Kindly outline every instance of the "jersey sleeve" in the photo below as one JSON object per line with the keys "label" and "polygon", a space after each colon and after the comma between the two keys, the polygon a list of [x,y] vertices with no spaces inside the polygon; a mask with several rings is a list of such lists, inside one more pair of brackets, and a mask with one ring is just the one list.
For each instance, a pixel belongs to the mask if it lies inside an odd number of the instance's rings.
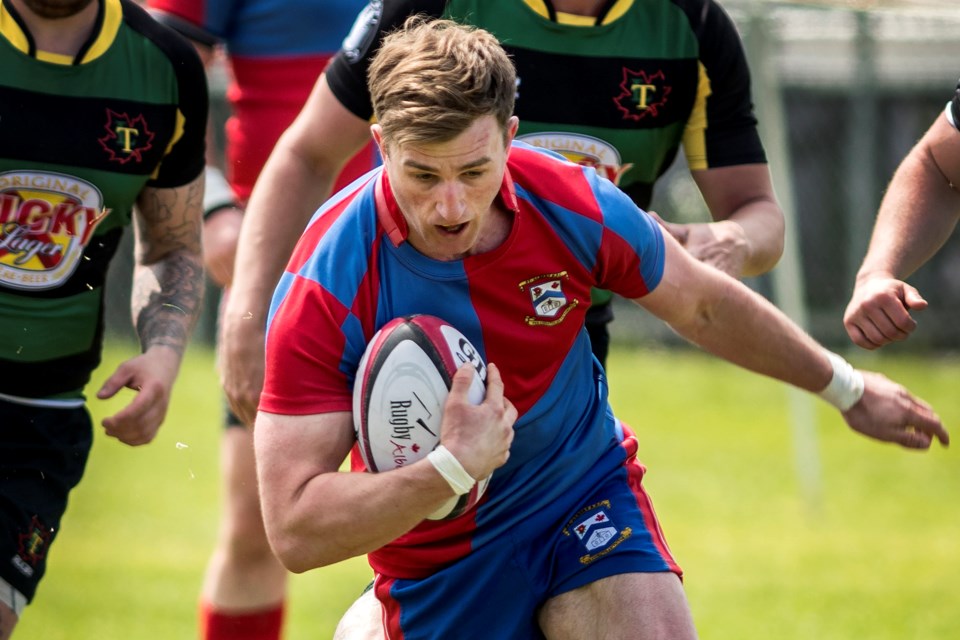
{"label": "jersey sleeve", "polygon": [[597,282],[595,286],[614,292],[628,299],[642,298],[656,288],[662,279],[665,259],[665,247],[662,228],[652,216],[637,207],[633,201],[611,182],[598,176],[595,171],[586,171],[600,209],[603,213],[603,229],[596,271]]}
{"label": "jersey sleeve", "polygon": [[960,130],[960,80],[958,82],[953,98],[946,106],[945,114],[948,120],[956,129]]}
{"label": "jersey sleeve", "polygon": [[384,35],[402,26],[407,17],[416,14],[432,17],[441,17],[447,0],[401,0],[390,2],[372,0],[360,13],[341,48],[325,72],[328,85],[338,100],[352,113],[362,119],[369,120],[373,113],[367,82],[367,71]]}
{"label": "jersey sleeve", "polygon": [[224,35],[227,21],[233,10],[234,0],[147,0],[146,7],[153,17],[158,21],[173,29],[190,40],[209,47],[215,46]]}
{"label": "jersey sleeve", "polygon": [[750,74],[743,45],[732,19],[715,1],[709,0],[704,3],[685,3],[692,28],[698,34],[699,50],[699,83],[694,107],[684,132],[683,147],[692,170],[767,162],[758,131],[751,98]]}
{"label": "jersey sleeve", "polygon": [[166,54],[175,73],[177,85],[177,126],[160,165],[149,182],[149,186],[157,188],[174,188],[185,185],[197,178],[204,169],[205,164],[206,134],[209,98],[205,72],[198,54],[190,43],[167,29],[157,26],[163,32],[156,35],[155,42]]}

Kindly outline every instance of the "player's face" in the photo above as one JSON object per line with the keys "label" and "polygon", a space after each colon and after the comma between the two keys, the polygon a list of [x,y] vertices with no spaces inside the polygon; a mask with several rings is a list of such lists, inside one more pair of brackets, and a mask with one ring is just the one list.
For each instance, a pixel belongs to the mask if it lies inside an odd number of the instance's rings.
{"label": "player's face", "polygon": [[378,127],[374,126],[374,136],[380,146],[392,190],[409,227],[408,241],[421,253],[437,260],[454,260],[493,249],[500,244],[509,232],[509,222],[495,201],[502,183],[509,147],[517,128],[516,117],[509,120],[507,140],[493,116],[480,117],[464,132],[450,141],[439,143],[384,145]]}
{"label": "player's face", "polygon": [[33,13],[43,18],[50,19],[66,18],[75,15],[85,8],[90,5],[93,0],[20,0],[21,4]]}

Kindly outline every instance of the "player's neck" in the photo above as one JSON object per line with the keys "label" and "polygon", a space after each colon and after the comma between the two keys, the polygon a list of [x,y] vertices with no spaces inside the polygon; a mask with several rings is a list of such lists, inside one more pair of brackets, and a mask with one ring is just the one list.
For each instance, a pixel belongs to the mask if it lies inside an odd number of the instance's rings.
{"label": "player's neck", "polygon": [[23,21],[38,51],[69,56],[75,56],[89,39],[95,26],[101,0],[94,0],[71,16],[53,19],[40,16],[30,10],[22,0],[9,0]]}
{"label": "player's neck", "polygon": [[589,17],[597,17],[608,3],[608,0],[549,0],[556,12]]}

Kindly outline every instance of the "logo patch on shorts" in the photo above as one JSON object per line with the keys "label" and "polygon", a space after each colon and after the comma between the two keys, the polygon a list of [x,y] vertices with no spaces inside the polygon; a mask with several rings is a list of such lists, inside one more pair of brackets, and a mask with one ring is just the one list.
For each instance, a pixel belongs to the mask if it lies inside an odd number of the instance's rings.
{"label": "logo patch on shorts", "polygon": [[608,514],[612,504],[607,499],[589,506],[578,512],[567,524],[563,530],[564,534],[568,536],[575,534],[588,553],[580,557],[581,564],[587,564],[605,555],[614,549],[624,540],[632,536],[632,528],[628,527],[619,530]]}
{"label": "logo patch on shorts", "polygon": [[30,524],[26,531],[18,535],[19,553],[13,557],[12,562],[22,573],[28,577],[32,576],[35,568],[45,556],[48,542],[52,536],[53,530],[41,523],[37,516],[33,516]]}

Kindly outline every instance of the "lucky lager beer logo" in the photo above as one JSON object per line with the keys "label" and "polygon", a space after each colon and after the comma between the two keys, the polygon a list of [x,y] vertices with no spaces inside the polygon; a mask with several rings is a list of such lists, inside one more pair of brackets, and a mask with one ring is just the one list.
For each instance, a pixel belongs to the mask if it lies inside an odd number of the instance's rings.
{"label": "lucky lager beer logo", "polygon": [[49,289],[62,285],[74,272],[97,226],[109,212],[105,209],[101,192],[91,183],[72,176],[51,172],[11,171],[0,173],[0,284],[19,289]]}
{"label": "lucky lager beer logo", "polygon": [[560,154],[570,161],[580,165],[592,167],[600,174],[618,185],[623,175],[633,167],[633,163],[622,163],[620,154],[616,147],[602,139],[586,135],[567,132],[540,132],[526,134],[518,137],[517,139],[537,147],[545,148]]}

